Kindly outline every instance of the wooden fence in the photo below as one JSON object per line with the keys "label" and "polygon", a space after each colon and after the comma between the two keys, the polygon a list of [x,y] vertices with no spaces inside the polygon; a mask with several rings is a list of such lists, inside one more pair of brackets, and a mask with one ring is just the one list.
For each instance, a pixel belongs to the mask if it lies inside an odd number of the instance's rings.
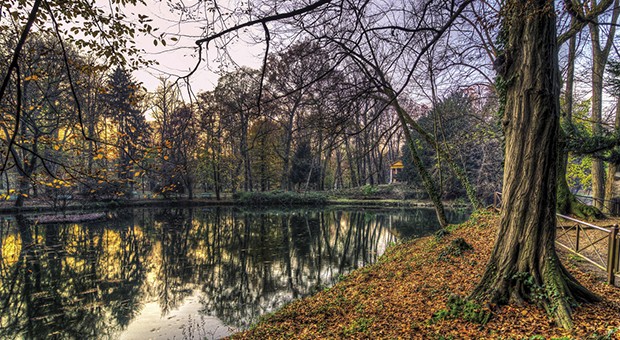
{"label": "wooden fence", "polygon": [[[610,227],[599,226],[557,213],[557,227],[556,244],[568,250],[582,258],[593,265],[603,270],[607,273],[607,282],[612,285],[615,284],[615,276],[620,270],[620,241],[618,237],[619,228],[617,224]],[[494,193],[494,208],[501,211],[501,193]]]}

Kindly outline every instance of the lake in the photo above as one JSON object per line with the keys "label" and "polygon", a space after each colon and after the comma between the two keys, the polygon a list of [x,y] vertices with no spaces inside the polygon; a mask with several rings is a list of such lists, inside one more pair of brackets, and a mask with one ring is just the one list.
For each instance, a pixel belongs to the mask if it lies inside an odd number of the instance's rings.
{"label": "lake", "polygon": [[[332,285],[348,272],[374,262],[392,243],[433,233],[439,228],[433,210],[424,208],[379,210],[356,208],[246,210],[230,207],[147,209],[117,210],[113,219],[105,222],[50,225],[34,225],[24,218],[4,217],[0,223],[0,338],[67,339],[201,339],[219,338],[248,327],[265,314],[274,311],[294,299],[309,295]],[[467,212],[448,211],[450,220],[455,223],[466,219]]]}

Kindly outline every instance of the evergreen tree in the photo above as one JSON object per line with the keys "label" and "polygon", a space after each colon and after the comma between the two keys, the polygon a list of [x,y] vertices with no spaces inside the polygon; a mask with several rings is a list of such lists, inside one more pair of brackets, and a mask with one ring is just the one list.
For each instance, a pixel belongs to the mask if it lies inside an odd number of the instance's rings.
{"label": "evergreen tree", "polygon": [[125,195],[131,195],[133,188],[134,166],[141,156],[141,148],[148,134],[149,128],[142,112],[139,108],[139,104],[142,99],[140,84],[132,76],[129,71],[119,66],[110,74],[105,91],[101,97],[105,107],[105,117],[112,121],[114,128],[107,132],[106,138],[112,137],[112,141],[118,149],[117,168],[117,179],[124,184]]}
{"label": "evergreen tree", "polygon": [[290,173],[290,182],[299,188],[306,183],[316,183],[318,179],[318,169],[315,169],[313,162],[310,142],[307,140],[303,140],[298,145],[295,152]]}

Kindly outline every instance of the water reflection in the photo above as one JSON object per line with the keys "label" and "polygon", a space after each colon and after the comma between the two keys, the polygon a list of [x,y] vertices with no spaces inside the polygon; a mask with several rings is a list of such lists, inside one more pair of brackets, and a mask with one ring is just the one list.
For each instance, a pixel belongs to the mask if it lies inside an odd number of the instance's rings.
{"label": "water reflection", "polygon": [[235,329],[246,328],[261,315],[277,308],[289,301],[333,284],[341,274],[375,261],[389,243],[399,239],[433,232],[436,228],[433,211],[423,210],[407,211],[303,210],[262,212],[237,210],[230,208],[202,209],[139,209],[124,211],[112,222],[93,224],[34,225],[24,216],[3,220],[0,229],[0,338],[132,338],[159,337],[163,338],[220,337]]}

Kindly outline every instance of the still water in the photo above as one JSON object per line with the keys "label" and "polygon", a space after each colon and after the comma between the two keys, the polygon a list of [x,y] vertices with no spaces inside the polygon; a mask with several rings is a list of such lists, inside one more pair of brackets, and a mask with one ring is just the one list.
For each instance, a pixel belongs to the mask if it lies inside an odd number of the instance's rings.
{"label": "still water", "polygon": [[[188,209],[136,209],[118,212],[116,218],[108,222],[50,225],[34,225],[23,218],[3,218],[0,227],[0,338],[75,339],[186,339],[219,338],[248,327],[262,315],[271,312],[294,299],[308,295],[335,283],[341,275],[375,261],[391,242],[429,234],[438,229],[433,210],[427,209],[388,210],[335,209],[319,210],[312,209],[255,211],[213,207]],[[465,213],[452,212],[451,221],[466,219]]]}

